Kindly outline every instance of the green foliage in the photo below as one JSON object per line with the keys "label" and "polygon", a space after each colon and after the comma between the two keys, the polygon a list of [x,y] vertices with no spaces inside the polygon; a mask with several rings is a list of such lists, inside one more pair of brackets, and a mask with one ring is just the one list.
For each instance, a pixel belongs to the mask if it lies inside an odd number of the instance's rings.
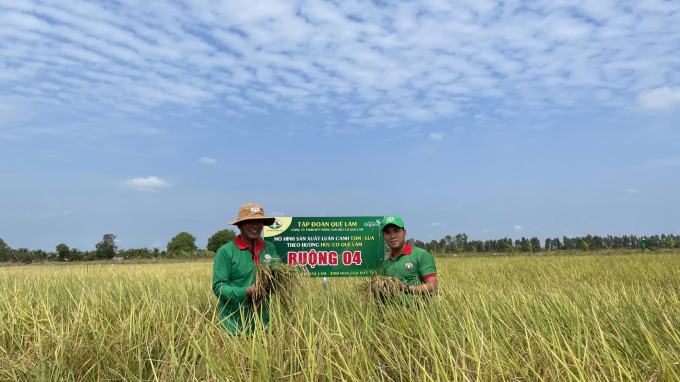
{"label": "green foliage", "polygon": [[512,253],[513,253],[517,252],[517,248],[508,243],[504,243],[505,245],[505,252]]}
{"label": "green foliage", "polygon": [[187,252],[192,252],[198,249],[195,244],[196,238],[192,235],[186,232],[182,232],[177,235],[171,239],[171,240],[167,245],[167,252],[171,254],[182,251]]}
{"label": "green foliage", "polygon": [[100,242],[95,245],[96,251],[96,258],[101,259],[109,259],[113,258],[116,254],[117,250],[117,245],[115,241],[117,236],[112,234],[105,234],[101,242]]}
{"label": "green foliage", "polygon": [[80,250],[76,248],[71,248],[69,252],[68,258],[68,261],[83,261],[86,255],[85,253]]}
{"label": "green foliage", "polygon": [[664,243],[667,248],[673,248],[678,244],[678,240],[677,240],[672,237],[668,237]]}
{"label": "green foliage", "polygon": [[56,246],[57,255],[59,260],[63,261],[68,258],[70,254],[70,250],[68,246],[63,243]]}
{"label": "green foliage", "polygon": [[11,249],[0,237],[0,262],[4,262],[9,261]]}
{"label": "green foliage", "polygon": [[588,251],[590,246],[591,246],[591,242],[590,241],[582,240],[581,248],[585,250],[586,251]]}
{"label": "green foliage", "polygon": [[29,249],[25,248],[19,248],[11,250],[10,255],[10,261],[15,262],[20,262],[24,263],[33,261],[34,257],[32,253]]}
{"label": "green foliage", "polygon": [[168,252],[166,257],[172,259],[195,259],[214,258],[215,255],[214,252],[206,250],[197,250],[193,251],[182,251]]}
{"label": "green foliage", "polygon": [[236,238],[236,234],[233,230],[229,229],[226,229],[219,231],[210,237],[209,241],[208,239],[207,250],[208,250],[216,253],[219,248],[224,245],[231,241],[232,241]]}
{"label": "green foliage", "polygon": [[132,249],[120,250],[117,255],[126,259],[138,260],[143,259],[149,259],[157,257],[161,254],[158,248],[151,249],[145,248],[141,248],[137,249]]}

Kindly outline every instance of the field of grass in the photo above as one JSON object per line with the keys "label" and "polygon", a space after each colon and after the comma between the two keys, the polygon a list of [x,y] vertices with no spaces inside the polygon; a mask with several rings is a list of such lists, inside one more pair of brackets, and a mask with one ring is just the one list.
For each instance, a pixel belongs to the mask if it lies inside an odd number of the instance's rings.
{"label": "field of grass", "polygon": [[212,262],[157,264],[110,264],[0,268],[0,381],[164,380],[265,381],[279,380],[302,381],[671,381],[680,380],[680,255],[668,252],[615,256],[521,257],[437,259],[441,294],[416,309],[361,303],[356,294],[357,279],[329,279],[329,292],[324,296],[319,279],[309,279],[291,312],[275,304],[271,327],[250,337],[232,337],[219,330],[214,321],[217,299],[210,290]]}

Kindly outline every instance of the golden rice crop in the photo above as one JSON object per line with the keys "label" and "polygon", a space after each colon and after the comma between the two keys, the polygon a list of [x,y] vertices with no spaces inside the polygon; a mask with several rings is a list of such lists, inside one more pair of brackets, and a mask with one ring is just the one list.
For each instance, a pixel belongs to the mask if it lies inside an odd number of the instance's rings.
{"label": "golden rice crop", "polygon": [[361,280],[358,287],[358,291],[364,300],[374,300],[382,302],[386,302],[403,293],[401,285],[398,281],[393,278],[374,274]]}
{"label": "golden rice crop", "polygon": [[255,297],[253,300],[255,305],[259,304],[267,293],[277,294],[280,300],[285,306],[289,306],[291,300],[294,294],[300,292],[304,277],[309,275],[305,268],[294,265],[282,264],[279,262],[272,262],[274,263],[257,264],[256,268],[254,292]]}
{"label": "golden rice crop", "polygon": [[272,299],[270,327],[258,327],[251,336],[228,336],[216,323],[217,299],[211,290],[212,262],[197,262],[178,264],[87,264],[0,267],[0,381],[469,381],[680,381],[680,254],[659,252],[633,255],[550,257],[513,257],[436,259],[441,292],[414,310],[397,304],[363,304],[356,290],[362,278],[330,278],[326,294],[319,278],[302,278],[298,292],[291,294],[291,308],[284,307],[278,299]]}

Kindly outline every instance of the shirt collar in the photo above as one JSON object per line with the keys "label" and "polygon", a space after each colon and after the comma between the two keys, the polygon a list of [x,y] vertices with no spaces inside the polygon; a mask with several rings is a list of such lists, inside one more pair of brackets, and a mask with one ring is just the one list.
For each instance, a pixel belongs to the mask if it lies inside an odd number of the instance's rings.
{"label": "shirt collar", "polygon": [[[246,244],[242,239],[240,234],[234,241],[237,246],[240,250],[248,249],[252,248],[252,245]],[[258,238],[257,250],[258,254],[259,252],[265,245],[263,241]]]}
{"label": "shirt collar", "polygon": [[[402,253],[404,255],[410,255],[412,251],[413,246],[411,245],[413,244],[408,243],[406,247]],[[390,255],[391,258],[395,258],[395,254],[392,252]]]}

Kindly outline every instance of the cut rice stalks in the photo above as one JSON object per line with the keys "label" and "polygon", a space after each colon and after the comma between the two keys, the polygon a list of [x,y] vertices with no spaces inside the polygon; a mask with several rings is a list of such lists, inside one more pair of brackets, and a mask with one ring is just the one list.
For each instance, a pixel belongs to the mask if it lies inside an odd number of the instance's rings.
{"label": "cut rice stalks", "polygon": [[301,289],[304,278],[308,275],[307,268],[295,265],[282,264],[279,259],[271,259],[277,261],[264,264],[257,264],[254,289],[253,305],[259,306],[264,298],[268,294],[274,294],[278,295],[284,307],[288,308],[293,298]]}
{"label": "cut rice stalks", "polygon": [[363,279],[359,286],[358,291],[365,301],[376,300],[384,303],[393,299],[397,296],[403,293],[401,283],[394,278],[373,274],[369,278]]}

